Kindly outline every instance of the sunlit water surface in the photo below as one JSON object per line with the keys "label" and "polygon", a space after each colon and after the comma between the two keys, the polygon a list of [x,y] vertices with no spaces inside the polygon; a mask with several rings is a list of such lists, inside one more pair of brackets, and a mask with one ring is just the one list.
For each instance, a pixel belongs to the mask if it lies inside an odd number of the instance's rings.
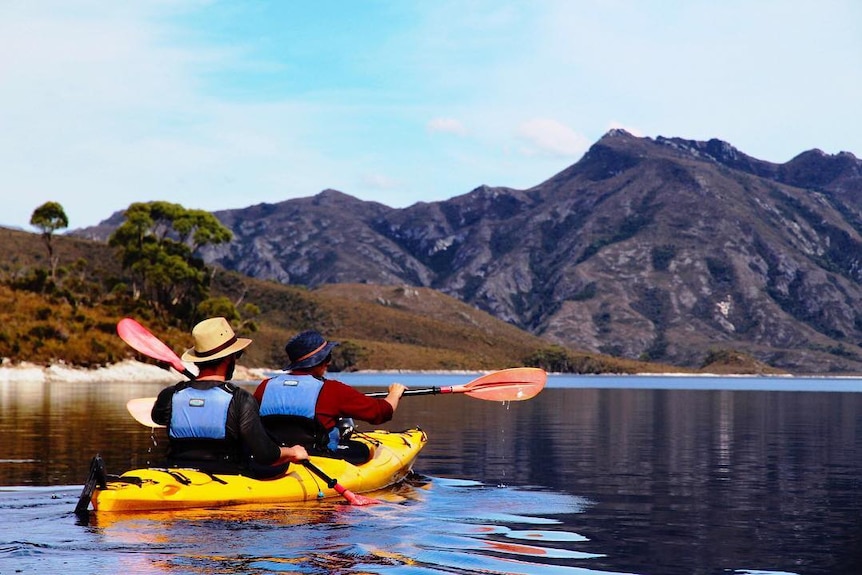
{"label": "sunlit water surface", "polygon": [[[380,504],[356,508],[336,500],[299,505],[129,515],[92,513],[81,519],[73,513],[91,455],[101,452],[113,474],[157,460],[165,441],[134,422],[122,407],[132,397],[155,395],[161,386],[146,384],[46,384],[0,383],[0,435],[0,573],[402,573],[719,574],[821,574],[862,573],[862,454],[858,439],[862,424],[862,384],[854,379],[662,378],[552,377],[547,388],[533,400],[503,404],[462,396],[419,396],[404,399],[390,430],[421,425],[430,439],[415,466],[416,476],[404,484],[373,495]],[[396,379],[414,388],[465,383],[475,375],[344,374],[344,381],[379,389]]]}

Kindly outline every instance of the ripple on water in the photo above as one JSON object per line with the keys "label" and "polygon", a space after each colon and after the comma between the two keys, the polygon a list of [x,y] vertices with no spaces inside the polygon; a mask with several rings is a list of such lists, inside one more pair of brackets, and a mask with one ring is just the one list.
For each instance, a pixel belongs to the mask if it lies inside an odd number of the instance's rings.
{"label": "ripple on water", "polygon": [[537,489],[494,487],[470,481],[435,479],[433,489],[423,493],[425,499],[412,505],[410,520],[416,529],[386,541],[386,548],[408,559],[412,567],[421,567],[429,573],[534,573],[597,574],[602,572],[590,568],[590,560],[602,556],[577,548],[589,540],[585,536],[565,529],[558,516],[581,513],[590,504],[587,500],[575,496]]}
{"label": "ripple on water", "polygon": [[372,494],[382,503],[364,508],[331,501],[295,505],[134,514],[92,514],[86,525],[77,524],[72,513],[80,488],[70,488],[59,495],[36,491],[18,492],[11,501],[0,496],[0,505],[29,528],[0,541],[0,557],[13,559],[26,568],[46,572],[61,570],[94,573],[301,573],[305,574],[364,573],[425,575],[444,574],[531,574],[600,575],[594,561],[601,556],[588,552],[588,538],[565,527],[573,522],[560,519],[583,512],[591,503],[579,497],[541,489],[498,487],[473,482],[436,478]]}

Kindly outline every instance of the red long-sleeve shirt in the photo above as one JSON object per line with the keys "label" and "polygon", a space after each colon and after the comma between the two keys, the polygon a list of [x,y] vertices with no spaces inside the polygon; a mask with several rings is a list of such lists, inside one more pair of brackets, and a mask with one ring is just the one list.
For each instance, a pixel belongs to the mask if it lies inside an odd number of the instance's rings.
{"label": "red long-sleeve shirt", "polygon": [[[325,379],[315,405],[316,419],[328,430],[334,427],[338,418],[345,417],[353,418],[374,425],[384,423],[392,419],[394,411],[391,405],[383,399],[369,397],[350,386],[337,380]],[[260,405],[264,391],[269,380],[267,379],[258,386],[254,393],[254,397]]]}

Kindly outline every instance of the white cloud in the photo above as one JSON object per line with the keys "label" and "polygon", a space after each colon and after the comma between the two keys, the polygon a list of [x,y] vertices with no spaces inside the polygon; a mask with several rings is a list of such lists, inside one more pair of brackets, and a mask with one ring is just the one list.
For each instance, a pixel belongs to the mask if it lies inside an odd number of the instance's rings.
{"label": "white cloud", "polygon": [[468,132],[464,125],[459,120],[450,118],[435,118],[428,122],[427,127],[428,130],[433,133],[447,133],[459,136],[466,136]]}
{"label": "white cloud", "polygon": [[[315,32],[332,26],[328,11],[315,5],[264,0],[251,5],[193,0],[106,3],[95,0],[52,0],[0,2],[0,34],[7,49],[0,54],[0,196],[5,202],[0,225],[25,225],[34,208],[48,200],[63,203],[73,228],[92,224],[135,201],[166,199],[194,208],[217,210],[311,195],[327,187],[395,206],[450,198],[482,184],[529,187],[571,164],[608,129],[620,127],[633,134],[704,139],[719,137],[754,157],[783,162],[807,148],[862,153],[860,115],[849,114],[862,85],[862,67],[847,66],[848,57],[862,53],[862,38],[853,26],[862,14],[862,2],[768,2],[756,7],[742,0],[674,4],[588,0],[440,2],[424,3],[382,2],[352,11],[365,21],[343,29],[361,31],[337,44]],[[308,35],[285,34],[284,25],[288,18]]]}
{"label": "white cloud", "polygon": [[531,155],[541,154],[569,158],[576,158],[583,154],[590,144],[586,138],[564,124],[554,119],[542,118],[536,118],[523,122],[517,129],[518,136],[530,145],[524,149],[524,154]]}
{"label": "white cloud", "polygon": [[644,137],[645,133],[641,129],[615,121],[611,121],[608,126],[608,131],[615,129],[621,129],[637,137]]}
{"label": "white cloud", "polygon": [[364,174],[361,179],[363,185],[368,188],[375,190],[391,190],[396,189],[402,185],[400,181],[382,174]]}
{"label": "white cloud", "polygon": [[0,141],[0,194],[7,203],[0,225],[23,225],[35,208],[46,201],[59,201],[65,208],[72,229],[93,224],[136,201],[169,200],[194,208],[216,210],[284,199],[288,196],[310,195],[328,186],[338,166],[328,155],[301,143],[315,120],[307,105],[289,101],[246,103],[226,100],[206,89],[207,74],[237,62],[243,55],[234,47],[185,44],[170,22],[172,3],[154,2],[146,7],[106,10],[99,3],[58,5],[58,10],[25,9],[25,3],[15,4],[21,9],[13,14],[0,5],[0,34],[11,48],[0,56],[0,124],[5,135]]}

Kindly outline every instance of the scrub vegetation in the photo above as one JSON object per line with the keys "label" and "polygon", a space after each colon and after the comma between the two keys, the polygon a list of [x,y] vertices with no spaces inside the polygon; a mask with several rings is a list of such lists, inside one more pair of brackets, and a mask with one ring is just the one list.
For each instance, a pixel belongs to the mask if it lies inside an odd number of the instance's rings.
{"label": "scrub vegetation", "polygon": [[[442,293],[426,288],[364,284],[329,284],[313,289],[259,280],[194,262],[196,275],[205,283],[177,298],[157,299],[167,292],[142,289],[154,272],[129,269],[128,252],[106,243],[67,236],[52,236],[52,251],[48,255],[40,235],[0,227],[0,357],[5,365],[27,362],[44,365],[62,363],[85,367],[108,365],[131,357],[143,360],[116,335],[116,323],[123,317],[134,317],[178,353],[191,345],[190,328],[201,316],[224,315],[230,319],[238,333],[256,340],[242,361],[245,366],[280,368],[284,360],[283,344],[301,329],[316,329],[342,344],[334,352],[335,370],[487,370],[532,364],[553,371],[580,373],[620,373],[684,371],[672,366],[618,359],[564,348],[521,330]],[[189,293],[199,298],[193,307],[188,304]],[[173,244],[173,252],[184,252]]]}

